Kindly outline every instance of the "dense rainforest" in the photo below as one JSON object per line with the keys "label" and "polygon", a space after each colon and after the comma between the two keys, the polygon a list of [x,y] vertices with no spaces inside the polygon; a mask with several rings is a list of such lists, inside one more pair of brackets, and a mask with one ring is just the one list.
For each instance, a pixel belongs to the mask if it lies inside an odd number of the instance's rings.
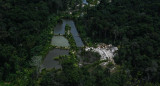
{"label": "dense rainforest", "polygon": [[53,28],[56,24],[58,18],[57,13],[58,10],[65,10],[64,6],[61,5],[65,4],[65,1],[47,0],[46,0],[0,0],[0,81],[12,82],[16,84],[18,85],[16,86],[24,86],[28,85],[29,86],[33,86],[33,82],[34,83],[32,79],[35,79],[34,73],[35,71],[30,67],[29,63],[34,55],[44,54],[46,52],[45,50],[49,43],[50,45],[50,40],[52,35],[50,33]]}
{"label": "dense rainforest", "polygon": [[[110,0],[99,0],[100,3],[90,8],[88,4],[83,8],[77,8],[76,5],[82,2],[79,0],[0,0],[0,86],[67,86],[160,86],[160,47],[160,0]],[[118,54],[114,59],[116,64],[116,70],[111,71],[112,64],[107,65],[107,67],[101,67],[99,64],[102,62],[97,61],[92,64],[81,67],[77,66],[78,61],[77,59],[77,55],[71,53],[69,56],[63,56],[59,57],[62,68],[58,70],[54,69],[48,71],[44,70],[41,74],[37,74],[36,68],[30,65],[33,56],[37,56],[40,55],[45,56],[50,48],[50,41],[53,35],[52,31],[55,26],[60,20],[62,15],[68,15],[64,12],[68,10],[69,7],[72,10],[80,9],[79,11],[84,13],[84,15],[80,17],[76,17],[73,13],[73,19],[79,32],[81,37],[87,46],[88,42],[89,44],[100,43],[112,44],[119,47]],[[87,0],[88,3],[93,3],[98,0]],[[73,48],[70,50],[77,50],[73,41]]]}
{"label": "dense rainforest", "polygon": [[[147,82],[151,82],[155,83],[160,82],[160,78],[157,76],[160,76],[160,47],[159,49],[160,43],[160,11],[160,1],[158,0],[154,0],[150,1],[146,0],[114,0],[110,3],[108,3],[108,0],[101,0],[100,4],[92,8],[86,9],[87,14],[82,18],[77,21],[78,22],[79,21],[81,25],[86,25],[84,26],[79,26],[82,36],[87,36],[89,41],[96,42],[104,42],[108,44],[113,44],[118,46],[119,47],[118,56],[114,58],[115,62],[125,68],[124,70],[133,78],[137,78],[140,82],[140,83]],[[83,39],[86,40],[88,39]]]}

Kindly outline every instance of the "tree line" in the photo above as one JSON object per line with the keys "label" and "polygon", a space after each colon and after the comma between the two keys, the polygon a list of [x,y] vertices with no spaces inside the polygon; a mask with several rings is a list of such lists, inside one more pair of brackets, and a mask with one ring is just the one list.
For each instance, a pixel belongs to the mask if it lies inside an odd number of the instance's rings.
{"label": "tree line", "polygon": [[159,83],[160,79],[158,76],[160,76],[160,69],[159,71],[160,65],[160,48],[159,50],[160,42],[160,31],[159,27],[160,23],[160,16],[159,18],[160,12],[160,1],[158,0],[151,1],[143,0],[113,0],[109,3],[108,0],[100,0],[100,4],[94,7],[86,9],[87,13],[84,17],[77,19],[79,23],[82,25],[78,28],[81,33],[84,37],[88,37],[90,42],[103,42],[107,44],[112,44],[118,46],[119,49],[118,54],[114,59],[117,64],[122,66],[124,67],[124,71],[127,71],[127,75],[132,77],[132,79],[136,79],[137,80],[132,80],[133,83],[140,82],[139,85],[144,85],[144,83],[148,82],[155,83]]}
{"label": "tree line", "polygon": [[31,67],[29,63],[30,63],[32,57],[34,56],[43,54],[44,49],[46,49],[47,43],[49,46],[52,35],[53,34],[50,34],[57,22],[59,18],[58,17],[58,11],[62,11],[66,9],[67,3],[66,5],[66,0],[0,0],[0,60],[0,81],[4,81],[11,82],[15,84],[19,84],[19,86],[27,86],[25,85],[33,86],[35,80],[34,75],[34,68]]}

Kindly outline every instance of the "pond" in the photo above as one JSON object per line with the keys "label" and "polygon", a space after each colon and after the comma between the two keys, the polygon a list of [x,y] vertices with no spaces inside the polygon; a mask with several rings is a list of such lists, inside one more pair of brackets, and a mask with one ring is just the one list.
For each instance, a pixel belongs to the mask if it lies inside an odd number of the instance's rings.
{"label": "pond", "polygon": [[54,35],[60,35],[58,34],[64,35],[65,33],[65,25],[68,24],[71,28],[71,33],[76,43],[77,47],[83,47],[84,45],[78,33],[77,28],[76,28],[74,23],[73,20],[70,20],[64,19],[63,18],[62,23],[57,24],[57,25],[54,29]]}
{"label": "pond", "polygon": [[54,29],[54,35],[60,35],[58,34],[64,35],[65,33],[65,23],[61,22],[63,23],[58,23]]}
{"label": "pond", "polygon": [[62,68],[60,64],[59,65],[59,61],[54,60],[54,58],[59,56],[62,55],[68,55],[69,54],[69,50],[59,49],[54,49],[50,51],[47,55],[43,62],[41,70],[42,69],[46,69],[44,68],[48,69],[52,69],[53,68],[58,69]]}
{"label": "pond", "polygon": [[51,45],[57,46],[60,47],[69,47],[69,43],[67,39],[63,36],[53,36],[51,41]]}
{"label": "pond", "polygon": [[[67,39],[63,36],[61,35],[65,35],[65,25],[68,24],[71,28],[71,33],[76,43],[77,47],[83,47],[84,45],[80,37],[73,21],[71,20],[67,20],[63,19],[62,21],[64,22],[57,24],[57,25],[54,29],[54,35],[51,41],[51,45],[57,46],[60,47],[68,47],[69,45],[69,43]],[[41,70],[47,68],[45,69],[50,69],[54,68],[57,69],[62,68],[60,64],[59,65],[59,61],[53,59],[61,55],[67,55],[69,54],[69,50],[59,49],[54,49],[52,50],[48,53],[41,66]]]}

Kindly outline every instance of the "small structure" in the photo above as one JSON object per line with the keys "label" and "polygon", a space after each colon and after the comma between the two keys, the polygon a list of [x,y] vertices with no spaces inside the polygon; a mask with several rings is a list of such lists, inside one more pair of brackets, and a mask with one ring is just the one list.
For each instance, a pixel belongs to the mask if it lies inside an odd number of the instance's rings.
{"label": "small structure", "polygon": [[88,5],[88,2],[86,0],[82,0],[83,4]]}

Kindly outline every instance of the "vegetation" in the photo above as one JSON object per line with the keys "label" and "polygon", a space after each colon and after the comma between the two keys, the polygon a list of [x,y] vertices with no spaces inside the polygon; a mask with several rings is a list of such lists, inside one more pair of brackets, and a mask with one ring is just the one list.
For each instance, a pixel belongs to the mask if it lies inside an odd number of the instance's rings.
{"label": "vegetation", "polygon": [[75,50],[73,51],[77,50],[77,47],[74,39],[70,31],[71,29],[71,27],[67,24],[65,27],[65,36],[68,40],[70,45],[70,50]]}
{"label": "vegetation", "polygon": [[100,60],[101,55],[100,57],[99,53],[91,51],[84,51],[82,52],[81,53],[81,57],[84,63],[92,63],[96,61]]}
{"label": "vegetation", "polygon": [[[8,0],[6,1],[0,0],[0,51],[0,59],[1,57],[0,64],[0,81],[10,82],[14,84],[14,85],[23,86],[32,86],[35,84],[36,76],[33,76],[36,71],[33,67],[32,69],[29,64],[33,56],[41,55],[44,56],[49,52],[47,51],[53,47],[51,46],[50,45],[50,41],[53,34],[51,32],[59,19],[55,12],[58,10],[57,6],[59,5],[53,2],[55,1],[50,2],[42,0],[36,0],[32,1],[24,0],[23,1],[19,0],[14,1]],[[56,7],[50,7],[50,5],[53,5],[56,4]]]}
{"label": "vegetation", "polygon": [[[98,5],[97,0],[86,0],[90,4],[97,4],[92,7],[86,6],[83,8],[81,8],[81,0],[0,0],[0,68],[0,86],[38,86],[36,85],[45,86],[160,86],[160,78],[157,76],[160,76],[160,31],[159,27],[160,25],[160,0],[110,0],[99,0],[100,2]],[[87,62],[92,62],[94,63],[79,67],[79,61],[77,58],[77,48],[72,36],[69,32],[70,28],[67,24],[65,36],[69,41],[71,46],[70,51],[70,55],[66,56],[57,57],[56,60],[60,61],[62,68],[58,70],[54,69],[48,70],[44,70],[39,75],[38,70],[40,66],[40,57],[36,60],[38,67],[35,67],[30,64],[35,56],[45,57],[49,50],[55,48],[55,46],[51,46],[50,43],[51,38],[53,35],[53,29],[58,22],[61,22],[61,18],[74,19],[79,32],[82,38],[86,45],[91,46],[98,42],[103,42],[107,44],[111,44],[119,46],[118,56],[114,58],[116,65],[115,69],[113,71],[113,64],[110,63],[105,67],[98,65],[105,61],[92,61],[89,59],[83,59]],[[100,56],[84,52],[87,57],[91,58],[95,56],[96,60]],[[85,15],[80,16],[82,11]],[[67,12],[72,12],[72,14],[68,14]]]}
{"label": "vegetation", "polygon": [[0,86],[13,86],[9,83],[8,83],[0,82]]}
{"label": "vegetation", "polygon": [[80,78],[80,69],[79,69],[77,64],[78,62],[75,55],[71,54],[73,55],[65,56],[60,56],[59,59],[60,63],[62,66],[62,70],[54,70],[54,69],[50,71],[46,71],[44,74],[43,76],[42,74],[42,79],[40,85],[43,86],[74,86],[78,85]]}
{"label": "vegetation", "polygon": [[[160,75],[159,65],[160,65],[160,52],[158,47],[160,46],[160,38],[159,40],[160,34],[159,24],[160,20],[159,16],[160,1],[158,0],[150,1],[144,0],[138,1],[140,0],[129,0],[131,1],[123,0],[114,0],[110,3],[106,0],[100,0],[100,4],[94,7],[90,8],[87,9],[87,14],[82,18],[77,19],[79,30],[84,38],[90,39],[86,41],[89,41],[93,43],[96,42],[103,42],[107,44],[113,44],[119,46],[119,49],[118,56],[114,58],[115,62],[119,65],[124,66],[124,71],[128,71],[127,75],[132,77],[133,80],[131,82],[134,86],[136,82],[137,84],[138,85],[144,85],[144,83],[148,82],[155,83],[159,83],[160,79],[158,76]],[[87,39],[82,39],[85,40]]]}

